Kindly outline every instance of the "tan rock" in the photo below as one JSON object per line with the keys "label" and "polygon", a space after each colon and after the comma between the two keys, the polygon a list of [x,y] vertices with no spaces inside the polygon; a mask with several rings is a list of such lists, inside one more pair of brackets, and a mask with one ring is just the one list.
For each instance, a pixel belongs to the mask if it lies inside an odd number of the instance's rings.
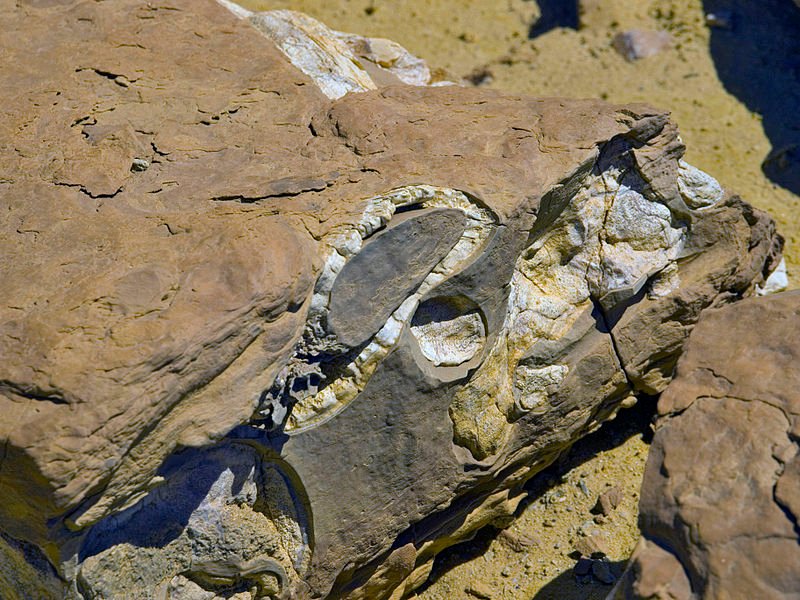
{"label": "tan rock", "polygon": [[622,501],[622,491],[617,485],[599,494],[595,507],[593,508],[593,512],[606,516],[610,516]]}
{"label": "tan rock", "polygon": [[[659,420],[645,474],[640,505],[640,522],[647,541],[638,555],[631,597],[719,598],[794,598],[800,588],[797,491],[800,487],[797,436],[800,407],[797,394],[800,384],[796,364],[800,351],[795,333],[800,325],[800,294],[793,291],[705,312],[690,338],[685,355],[680,359],[676,377],[659,400]],[[671,596],[657,595],[657,591],[673,590]]]}
{"label": "tan rock", "polygon": [[653,56],[663,51],[671,46],[673,42],[669,33],[662,31],[639,30],[637,29],[619,33],[613,38],[612,45],[615,50],[627,60],[631,62]]}
{"label": "tan rock", "polygon": [[[777,264],[781,244],[770,219],[732,196],[713,197],[714,184],[681,166],[682,144],[666,113],[643,106],[615,106],[593,101],[541,100],[455,87],[381,86],[331,101],[302,66],[320,58],[314,49],[288,60],[247,18],[211,1],[168,0],[159,4],[124,0],[116,3],[24,2],[8,7],[0,48],[4,57],[0,177],[0,241],[3,253],[0,299],[0,429],[1,559],[10,565],[33,556],[14,579],[0,573],[0,589],[38,597],[64,582],[67,597],[213,597],[242,586],[241,595],[350,596],[407,593],[426,579],[436,554],[488,524],[506,522],[522,498],[522,485],[573,441],[614,414],[631,392],[659,390],[667,383],[684,340],[703,308],[752,293]],[[329,74],[345,77],[337,59],[353,54],[325,37]],[[430,245],[432,215],[445,214],[452,240]],[[377,321],[347,313],[357,302]],[[393,66],[385,47],[373,57]]]}

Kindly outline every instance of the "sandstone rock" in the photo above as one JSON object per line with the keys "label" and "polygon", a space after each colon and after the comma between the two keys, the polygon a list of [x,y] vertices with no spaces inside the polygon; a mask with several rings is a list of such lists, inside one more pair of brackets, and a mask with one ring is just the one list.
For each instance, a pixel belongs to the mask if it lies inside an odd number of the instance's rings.
{"label": "sandstone rock", "polygon": [[627,590],[630,598],[797,598],[800,591],[800,549],[797,525],[800,514],[800,478],[798,436],[800,429],[800,376],[796,367],[800,354],[800,293],[789,292],[705,312],[691,336],[674,380],[659,400],[659,420],[645,474],[640,505],[640,522],[646,541],[637,553],[634,583]]}
{"label": "sandstone rock", "polygon": [[613,48],[626,59],[631,62],[653,56],[661,52],[671,46],[672,42],[672,38],[669,33],[662,31],[638,30],[630,30],[617,34],[612,41]]}
{"label": "sandstone rock", "polygon": [[592,532],[594,533],[580,538],[574,544],[575,552],[579,553],[581,557],[590,558],[601,558],[608,555],[608,544],[603,534],[599,532]]}
{"label": "sandstone rock", "polygon": [[[778,263],[781,242],[770,219],[680,162],[683,146],[666,113],[643,106],[615,106],[593,101],[539,100],[459,87],[385,86],[346,65],[354,51],[311,23],[288,45],[295,16],[276,23],[205,0],[123,1],[115,2],[8,2],[0,47],[3,56],[0,185],[3,288],[0,292],[0,496],[0,560],[18,569],[0,571],[0,589],[5,596],[75,598],[398,597],[426,581],[436,554],[487,524],[506,522],[524,496],[522,485],[578,438],[612,416],[632,393],[663,390],[687,335],[703,309],[752,294]],[[395,64],[373,47],[377,63]]]}
{"label": "sandstone rock", "polygon": [[622,493],[620,488],[615,486],[605,491],[598,496],[597,502],[592,512],[606,516],[609,516],[619,505],[622,501]]}
{"label": "sandstone rock", "polygon": [[474,582],[464,589],[466,593],[471,596],[483,600],[491,600],[493,596],[491,589],[485,584],[480,582]]}

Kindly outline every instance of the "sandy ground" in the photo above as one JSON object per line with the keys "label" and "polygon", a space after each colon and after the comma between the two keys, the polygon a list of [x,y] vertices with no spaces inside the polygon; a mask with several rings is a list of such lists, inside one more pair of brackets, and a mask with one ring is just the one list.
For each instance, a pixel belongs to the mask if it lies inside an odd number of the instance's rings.
{"label": "sandy ground", "polygon": [[[581,12],[570,0],[437,0],[239,0],[250,9],[288,8],[304,11],[336,29],[395,40],[426,60],[440,78],[467,80],[498,89],[541,96],[594,97],[617,103],[642,102],[671,110],[688,148],[686,160],[717,177],[723,185],[773,215],[787,240],[786,255],[792,288],[800,281],[800,182],[800,13],[790,0],[583,0]],[[648,408],[633,410],[574,448],[568,461],[536,477],[531,486],[531,500],[506,532],[484,531],[473,541],[444,554],[434,570],[431,583],[418,594],[424,600],[450,600],[478,598],[520,600],[604,598],[611,588],[592,577],[575,578],[572,550],[585,533],[597,533],[605,540],[611,573],[619,573],[637,540],[636,505],[647,448]],[[661,30],[672,35],[672,47],[650,58],[628,63],[610,45],[616,33],[632,29]],[[600,492],[619,486],[624,501],[609,517],[597,519],[590,511]],[[716,26],[709,26],[707,13],[717,14]]]}

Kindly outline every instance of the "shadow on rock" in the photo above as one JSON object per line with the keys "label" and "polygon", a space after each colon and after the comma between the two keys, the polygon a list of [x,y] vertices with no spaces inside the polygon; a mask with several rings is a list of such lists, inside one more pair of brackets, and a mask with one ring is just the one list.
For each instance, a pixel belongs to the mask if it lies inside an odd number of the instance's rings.
{"label": "shadow on rock", "polygon": [[705,12],[720,19],[721,26],[712,27],[710,49],[718,74],[726,89],[740,100],[752,111],[762,115],[764,130],[772,145],[772,150],[762,163],[762,170],[772,181],[796,194],[800,194],[800,35],[800,10],[792,0],[763,0],[759,2],[748,0],[703,0]]}
{"label": "shadow on rock", "polygon": [[529,39],[533,39],[550,31],[557,28],[569,28],[577,30],[579,25],[579,13],[577,0],[538,0],[538,4],[541,12],[541,16],[531,27],[528,34]]}
{"label": "shadow on rock", "polygon": [[80,553],[81,561],[105,551],[119,544],[127,544],[141,548],[163,548],[178,538],[185,530],[192,516],[204,502],[225,471],[229,471],[232,479],[231,487],[234,494],[240,493],[253,466],[243,461],[228,461],[224,452],[189,449],[170,458],[161,470],[161,474],[169,476],[164,485],[154,490],[139,502],[127,509],[100,522],[91,530],[83,544]]}

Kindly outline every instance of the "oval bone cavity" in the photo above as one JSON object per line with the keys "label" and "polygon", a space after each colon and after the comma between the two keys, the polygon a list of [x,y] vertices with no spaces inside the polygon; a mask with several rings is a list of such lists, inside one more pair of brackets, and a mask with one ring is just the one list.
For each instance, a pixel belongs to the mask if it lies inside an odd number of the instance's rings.
{"label": "oval bone cavity", "polygon": [[436,366],[458,366],[472,359],[483,349],[486,339],[486,331],[483,319],[477,306],[468,299],[461,297],[438,297],[427,300],[420,305],[412,319],[410,331],[419,345],[422,355]]}
{"label": "oval bone cavity", "polygon": [[466,217],[462,211],[448,208],[412,212],[413,217],[392,226],[369,241],[357,255],[346,264],[336,279],[332,290],[328,325],[340,342],[350,347],[358,346],[374,335],[384,324],[388,318],[414,291],[431,271],[448,253],[459,240],[466,225]]}

